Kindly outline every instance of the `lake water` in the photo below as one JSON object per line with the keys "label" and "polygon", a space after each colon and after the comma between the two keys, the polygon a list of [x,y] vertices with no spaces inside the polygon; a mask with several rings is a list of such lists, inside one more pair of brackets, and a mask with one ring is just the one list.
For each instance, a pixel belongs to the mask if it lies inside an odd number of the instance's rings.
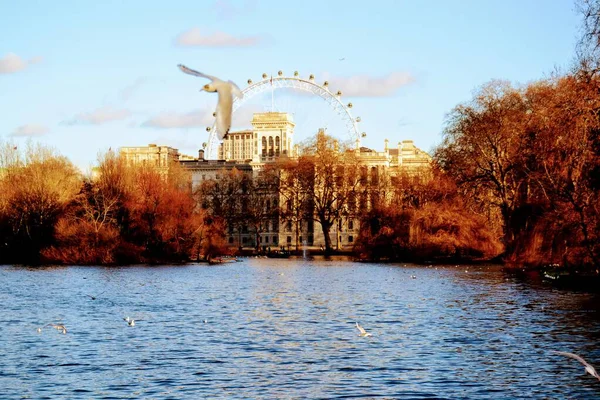
{"label": "lake water", "polygon": [[[211,266],[56,267],[32,268],[0,265],[0,398],[118,399],[123,398],[189,399],[212,398],[368,398],[447,399],[591,398],[600,397],[600,382],[584,372],[583,366],[571,359],[553,354],[551,350],[576,352],[600,368],[600,315],[597,295],[564,291],[515,280],[495,266],[419,266],[408,264],[366,264],[338,261],[247,259],[242,262]],[[50,323],[63,323],[69,331],[64,335],[51,327],[37,328]],[[374,336],[358,337],[357,321]],[[135,326],[129,327],[123,317],[135,318]]]}

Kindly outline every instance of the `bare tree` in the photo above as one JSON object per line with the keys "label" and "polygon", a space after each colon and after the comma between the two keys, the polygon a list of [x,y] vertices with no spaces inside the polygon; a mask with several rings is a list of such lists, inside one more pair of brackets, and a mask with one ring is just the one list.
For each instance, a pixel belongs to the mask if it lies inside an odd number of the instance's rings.
{"label": "bare tree", "polygon": [[355,151],[344,148],[333,138],[326,135],[321,130],[314,140],[308,142],[303,146],[302,154],[299,158],[297,170],[302,193],[306,194],[313,220],[321,225],[325,241],[325,250],[329,253],[333,249],[330,234],[332,228],[343,216],[347,215],[349,199],[356,195],[356,190],[359,184],[358,167],[358,161]]}

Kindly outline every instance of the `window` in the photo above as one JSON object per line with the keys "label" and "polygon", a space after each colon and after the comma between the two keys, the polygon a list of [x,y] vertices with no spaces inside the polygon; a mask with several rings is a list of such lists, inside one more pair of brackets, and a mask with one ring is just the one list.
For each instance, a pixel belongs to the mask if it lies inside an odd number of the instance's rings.
{"label": "window", "polygon": [[272,239],[273,244],[277,244],[278,243],[278,239],[277,236],[273,236],[273,241]]}
{"label": "window", "polygon": [[229,242],[231,245],[234,241],[233,237],[229,237]]}
{"label": "window", "polygon": [[353,230],[354,229],[353,226],[353,220],[349,220],[348,223],[348,228],[349,230]]}
{"label": "window", "polygon": [[292,242],[292,238],[291,236],[287,236],[287,239],[286,240],[288,244]]}
{"label": "window", "polygon": [[353,242],[353,236],[349,236],[348,238],[348,242],[351,243]]}

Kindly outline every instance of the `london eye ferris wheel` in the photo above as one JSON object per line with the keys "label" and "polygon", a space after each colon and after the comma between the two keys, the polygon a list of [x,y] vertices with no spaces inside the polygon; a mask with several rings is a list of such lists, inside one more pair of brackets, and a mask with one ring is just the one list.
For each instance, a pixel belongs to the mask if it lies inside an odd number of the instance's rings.
{"label": "london eye ferris wheel", "polygon": [[[307,79],[301,78],[298,71],[294,72],[292,76],[286,76],[280,70],[275,77],[262,73],[262,79],[256,82],[251,79],[247,81],[248,86],[242,90],[243,98],[236,98],[233,104],[233,127],[238,128],[249,125],[251,117],[247,112],[275,111],[291,113],[296,123],[296,137],[305,137],[316,133],[319,128],[328,128],[328,133],[343,140],[358,144],[366,134],[359,129],[360,117],[353,117],[351,110],[354,104],[342,102],[342,91],[331,89],[328,81],[318,84],[311,73]],[[209,134],[208,141],[202,145],[206,148],[206,159],[218,159],[219,140],[216,130],[216,122],[212,126],[206,128]]]}

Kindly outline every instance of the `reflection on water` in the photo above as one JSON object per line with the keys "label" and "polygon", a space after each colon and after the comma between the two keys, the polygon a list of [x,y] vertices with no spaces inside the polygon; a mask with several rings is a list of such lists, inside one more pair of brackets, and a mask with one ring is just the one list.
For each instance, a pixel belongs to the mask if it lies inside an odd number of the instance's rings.
{"label": "reflection on water", "polygon": [[[590,363],[600,366],[600,314],[596,295],[568,292],[519,282],[503,274],[498,267],[442,267],[291,260],[249,259],[244,262],[217,266],[179,266],[110,268],[78,267],[33,269],[8,266],[0,267],[1,290],[0,383],[4,398],[331,398],[339,397],[425,399],[490,398],[592,398],[600,395],[600,382],[585,373],[577,362],[551,353],[552,349],[581,353]],[[68,329],[66,336],[47,326],[38,334],[37,328],[50,323],[63,323]],[[374,337],[359,337],[354,322],[360,322]],[[122,319],[128,316],[137,320],[134,328]]]}

